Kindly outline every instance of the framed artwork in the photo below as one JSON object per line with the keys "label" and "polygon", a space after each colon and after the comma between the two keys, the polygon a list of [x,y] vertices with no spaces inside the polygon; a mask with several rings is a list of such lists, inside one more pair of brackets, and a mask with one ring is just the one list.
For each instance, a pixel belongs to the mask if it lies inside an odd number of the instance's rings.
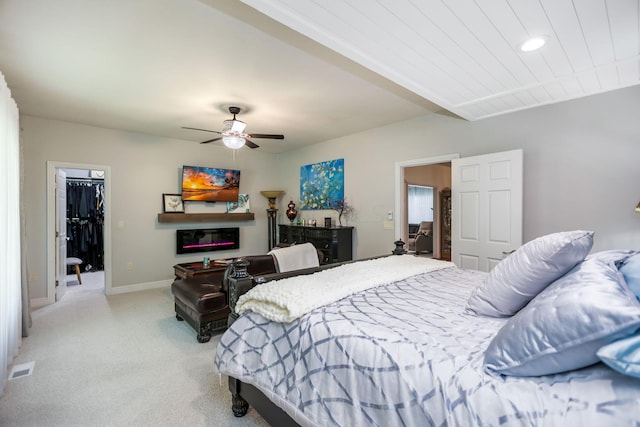
{"label": "framed artwork", "polygon": [[335,202],[344,199],[344,158],[302,166],[300,170],[300,208],[303,210],[322,210],[331,209]]}
{"label": "framed artwork", "polygon": [[250,203],[248,194],[238,194],[238,202],[227,202],[227,213],[246,213],[250,212]]}
{"label": "framed artwork", "polygon": [[163,213],[184,213],[184,207],[181,194],[163,194]]}

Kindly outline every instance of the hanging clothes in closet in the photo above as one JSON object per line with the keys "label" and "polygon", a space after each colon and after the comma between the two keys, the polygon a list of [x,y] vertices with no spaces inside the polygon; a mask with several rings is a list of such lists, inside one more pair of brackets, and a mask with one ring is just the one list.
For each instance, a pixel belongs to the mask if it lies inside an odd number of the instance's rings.
{"label": "hanging clothes in closet", "polygon": [[67,257],[76,257],[83,260],[82,268],[86,271],[96,271],[104,269],[103,233],[104,219],[104,181],[93,179],[81,179],[67,178]]}

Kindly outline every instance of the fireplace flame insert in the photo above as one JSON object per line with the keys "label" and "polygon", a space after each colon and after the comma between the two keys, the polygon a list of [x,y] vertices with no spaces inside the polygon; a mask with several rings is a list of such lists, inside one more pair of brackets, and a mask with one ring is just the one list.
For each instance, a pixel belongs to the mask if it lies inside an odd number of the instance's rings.
{"label": "fireplace flame insert", "polygon": [[195,253],[200,252],[220,251],[234,249],[239,249],[239,227],[231,228],[199,229],[181,230],[177,230],[176,249],[177,254]]}

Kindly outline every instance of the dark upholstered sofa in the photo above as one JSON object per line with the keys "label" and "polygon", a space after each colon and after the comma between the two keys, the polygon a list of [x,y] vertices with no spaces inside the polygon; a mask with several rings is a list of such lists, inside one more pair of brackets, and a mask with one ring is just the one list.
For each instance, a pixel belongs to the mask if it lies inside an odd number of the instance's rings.
{"label": "dark upholstered sofa", "polygon": [[[246,262],[246,267],[243,273],[251,277],[268,277],[272,275],[286,278],[287,273],[278,273],[275,258],[269,254],[239,257],[233,260],[236,264],[230,264],[225,271],[224,275],[221,279],[219,274],[203,275],[175,280],[171,286],[177,320],[185,320],[197,331],[197,339],[201,344],[210,341],[212,333],[226,330],[230,313],[228,279],[229,275],[233,273],[238,262]],[[319,262],[322,262],[322,252],[318,251]],[[317,271],[319,268],[310,270]]]}

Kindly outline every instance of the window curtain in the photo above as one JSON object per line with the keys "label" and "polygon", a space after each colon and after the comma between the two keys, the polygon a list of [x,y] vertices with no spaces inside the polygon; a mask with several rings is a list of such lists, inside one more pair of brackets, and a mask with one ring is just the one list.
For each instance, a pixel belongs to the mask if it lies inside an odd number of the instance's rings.
{"label": "window curtain", "polygon": [[409,224],[419,224],[423,221],[433,221],[433,188],[424,186],[412,185],[408,185],[408,220]]}
{"label": "window curtain", "polygon": [[8,376],[8,370],[19,350],[22,333],[22,293],[21,288],[22,278],[20,261],[21,257],[20,185],[20,156],[18,108],[5,81],[4,75],[0,72],[0,396],[4,393]]}

